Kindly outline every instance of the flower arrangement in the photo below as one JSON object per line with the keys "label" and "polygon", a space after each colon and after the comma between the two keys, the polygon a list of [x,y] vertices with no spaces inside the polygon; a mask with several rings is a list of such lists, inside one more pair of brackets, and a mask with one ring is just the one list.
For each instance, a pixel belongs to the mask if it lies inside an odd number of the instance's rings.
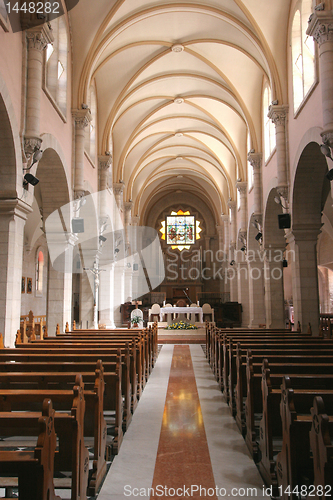
{"label": "flower arrangement", "polygon": [[184,330],[193,329],[197,329],[197,326],[194,325],[181,320],[182,321],[172,323],[165,328],[168,330]]}
{"label": "flower arrangement", "polygon": [[130,320],[134,327],[137,327],[140,322],[141,320],[142,322],[142,318],[140,316],[136,315],[135,315],[130,319],[132,320]]}

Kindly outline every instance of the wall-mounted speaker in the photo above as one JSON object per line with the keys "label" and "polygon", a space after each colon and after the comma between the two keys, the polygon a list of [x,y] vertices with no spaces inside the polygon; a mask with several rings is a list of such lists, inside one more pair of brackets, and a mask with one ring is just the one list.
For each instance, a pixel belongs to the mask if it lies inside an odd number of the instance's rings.
{"label": "wall-mounted speaker", "polygon": [[72,229],[73,233],[83,233],[84,231],[84,219],[82,218],[73,218],[72,221]]}
{"label": "wall-mounted speaker", "polygon": [[284,214],[278,214],[278,219],[279,229],[289,229],[291,226],[291,219],[290,214],[286,213],[282,213]]}
{"label": "wall-mounted speaker", "polygon": [[133,264],[133,271],[137,271],[138,269],[138,264]]}

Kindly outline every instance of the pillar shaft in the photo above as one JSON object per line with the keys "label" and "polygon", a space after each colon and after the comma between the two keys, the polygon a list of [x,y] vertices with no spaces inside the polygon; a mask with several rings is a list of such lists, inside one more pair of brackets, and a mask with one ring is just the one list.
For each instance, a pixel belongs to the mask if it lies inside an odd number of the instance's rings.
{"label": "pillar shaft", "polygon": [[295,325],[300,322],[303,333],[307,331],[309,322],[311,324],[313,335],[318,335],[319,331],[319,304],[318,281],[317,256],[317,238],[320,230],[307,230],[293,229],[293,233],[289,238],[290,246],[288,262],[291,261],[292,269],[292,282],[294,311]]}
{"label": "pillar shaft", "polygon": [[243,233],[247,231],[247,183],[245,182],[237,182],[236,186],[239,192],[240,200],[240,231]]}
{"label": "pillar shaft", "polygon": [[253,179],[254,201],[254,214],[262,214],[262,182],[261,175],[262,153],[248,153],[248,159],[253,169]]}
{"label": "pillar shaft", "polygon": [[85,139],[85,129],[89,124],[92,118],[89,109],[82,109],[80,110],[74,110],[72,111],[75,123],[75,164],[74,187],[75,197],[78,198],[84,195],[84,161]]}
{"label": "pillar shaft", "polygon": [[288,187],[287,157],[286,136],[286,121],[288,109],[288,106],[284,105],[270,105],[268,116],[275,125],[276,131],[276,146],[278,183],[277,190],[281,196],[283,196],[286,200],[287,196],[286,191]]}
{"label": "pillar shaft", "polygon": [[[333,37],[332,26],[333,20],[332,9],[327,0],[324,5],[324,10],[315,10],[309,20],[309,24],[307,34],[313,37],[317,43],[319,48],[319,74],[322,95],[323,125],[324,130],[323,134],[324,140],[327,139],[332,147],[333,143]],[[328,132],[329,136],[325,136]]]}
{"label": "pillar shaft", "polygon": [[[283,269],[281,260],[275,261],[266,254],[264,265],[264,273],[265,299],[266,321],[266,328],[285,328],[284,286],[283,283]],[[276,248],[272,251],[276,250],[282,253],[285,248]]]}
{"label": "pillar shaft", "polygon": [[47,24],[26,30],[27,48],[27,71],[26,94],[26,122],[24,142],[24,146],[26,157],[30,158],[35,148],[39,149],[41,144],[40,133],[40,118],[41,98],[43,71],[43,52],[49,43],[53,41],[52,31]]}
{"label": "pillar shaft", "polygon": [[254,261],[248,262],[248,268],[249,302],[249,328],[258,328],[259,325],[266,324],[265,306],[264,287],[264,264],[260,261],[256,260]]}
{"label": "pillar shaft", "polygon": [[6,347],[13,347],[17,330],[20,328],[21,292],[23,245],[24,227],[27,215],[31,212],[31,208],[22,201],[9,199],[11,200],[0,200],[0,239],[1,241],[0,250],[0,331],[4,336],[4,342]]}

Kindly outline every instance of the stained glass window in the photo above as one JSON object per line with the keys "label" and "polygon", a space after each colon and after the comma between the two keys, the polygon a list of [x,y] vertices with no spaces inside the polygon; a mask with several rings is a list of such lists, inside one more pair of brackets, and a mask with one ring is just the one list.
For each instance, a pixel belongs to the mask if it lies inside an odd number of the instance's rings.
{"label": "stained glass window", "polygon": [[191,245],[195,244],[196,240],[200,238],[201,227],[199,227],[200,221],[196,220],[195,216],[191,215],[189,211],[183,212],[182,210],[178,210],[178,212],[172,211],[170,215],[165,218],[167,219],[161,222],[161,227],[160,231],[162,234],[161,238],[166,241],[167,244],[172,246],[172,249],[178,248],[180,250],[189,249]]}

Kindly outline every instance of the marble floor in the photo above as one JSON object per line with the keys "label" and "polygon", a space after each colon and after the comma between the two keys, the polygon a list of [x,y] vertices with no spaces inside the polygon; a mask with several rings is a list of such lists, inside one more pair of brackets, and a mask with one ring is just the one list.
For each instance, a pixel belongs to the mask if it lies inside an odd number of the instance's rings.
{"label": "marble floor", "polygon": [[136,497],[148,499],[165,498],[211,498],[215,500],[230,497],[238,499],[243,498],[270,498],[263,493],[263,482],[248,452],[243,439],[225,403],[200,345],[178,345],[166,344],[161,348],[156,365],[145,388],[128,430],[125,435],[119,455],[114,460],[98,496],[98,500],[117,500]]}

